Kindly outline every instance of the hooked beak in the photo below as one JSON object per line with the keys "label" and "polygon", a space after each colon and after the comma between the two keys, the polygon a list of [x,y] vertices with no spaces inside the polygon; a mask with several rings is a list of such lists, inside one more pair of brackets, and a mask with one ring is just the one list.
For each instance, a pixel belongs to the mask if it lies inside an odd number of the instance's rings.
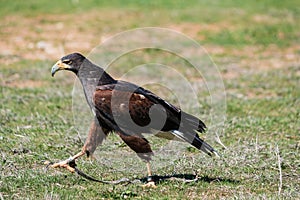
{"label": "hooked beak", "polygon": [[51,68],[51,73],[52,77],[54,76],[57,71],[69,69],[72,67],[64,63],[60,60],[58,61],[57,62],[57,63],[53,65],[52,70]]}

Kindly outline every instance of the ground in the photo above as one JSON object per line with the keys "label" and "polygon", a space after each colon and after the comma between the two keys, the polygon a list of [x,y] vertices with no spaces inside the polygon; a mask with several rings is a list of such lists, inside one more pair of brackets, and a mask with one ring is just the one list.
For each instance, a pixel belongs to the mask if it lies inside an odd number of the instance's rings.
{"label": "ground", "polygon": [[[123,198],[146,199],[251,199],[300,198],[300,161],[299,157],[300,145],[300,97],[300,27],[300,4],[296,1],[283,2],[271,1],[261,2],[224,0],[215,2],[201,1],[184,3],[180,1],[153,1],[152,3],[132,1],[126,6],[120,1],[112,1],[108,3],[92,1],[83,2],[79,1],[43,1],[9,2],[0,1],[0,83],[1,87],[0,100],[0,177],[0,199],[119,199]],[[58,161],[78,152],[83,144],[73,119],[72,94],[74,76],[69,73],[58,73],[54,79],[50,75],[51,66],[63,55],[77,51],[87,54],[95,47],[110,37],[122,31],[148,26],[169,28],[181,32],[201,44],[218,67],[225,86],[226,96],[226,121],[220,138],[227,148],[223,149],[221,145],[210,141],[222,155],[221,159],[210,158],[189,148],[180,158],[170,164],[163,160],[157,162],[163,167],[156,167],[154,173],[160,176],[172,175],[198,175],[198,181],[185,183],[178,179],[161,181],[155,188],[142,188],[139,184],[117,185],[104,185],[92,182],[62,170],[45,170],[44,160]],[[107,152],[122,153],[128,150],[117,137],[111,136],[99,150],[97,159],[92,161],[83,158],[78,162],[79,168],[98,178],[106,180],[115,180],[125,177],[133,179],[146,177],[145,166],[136,159],[136,166],[124,166],[118,159],[118,154],[110,160],[112,164],[105,162]],[[113,63],[111,74],[117,77],[132,67],[152,59],[174,65],[183,74],[193,80],[197,78],[187,64],[179,66],[183,63],[170,56],[156,51],[132,52],[131,57],[122,58]],[[200,98],[201,106],[200,116],[206,119],[210,108],[207,98]],[[133,80],[141,83],[146,77],[133,76]],[[162,92],[165,98],[172,100],[172,95]],[[213,124],[208,122],[209,133]]]}

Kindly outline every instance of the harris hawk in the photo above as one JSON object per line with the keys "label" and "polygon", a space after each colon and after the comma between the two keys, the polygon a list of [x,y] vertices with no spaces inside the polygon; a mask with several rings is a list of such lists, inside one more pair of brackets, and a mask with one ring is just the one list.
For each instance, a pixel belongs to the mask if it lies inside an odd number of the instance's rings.
{"label": "harris hawk", "polygon": [[72,172],[76,170],[69,164],[84,155],[91,156],[94,152],[98,145],[100,145],[107,135],[111,132],[117,133],[120,137],[140,158],[146,162],[148,174],[149,185],[155,184],[151,178],[152,174],[151,172],[150,163],[153,153],[149,142],[142,134],[152,133],[154,131],[159,132],[164,134],[155,134],[155,136],[167,139],[175,139],[190,143],[194,147],[206,153],[211,156],[218,154],[211,146],[199,137],[198,132],[203,133],[206,128],[205,124],[198,118],[185,112],[164,100],[150,91],[129,82],[115,79],[98,66],[79,53],[73,53],[61,58],[52,68],[51,72],[53,77],[57,71],[66,70],[75,73],[82,85],[87,102],[94,114],[94,119],[91,124],[88,136],[81,151],[77,154],[63,161],[50,165],[54,168],[60,167],[65,168]]}

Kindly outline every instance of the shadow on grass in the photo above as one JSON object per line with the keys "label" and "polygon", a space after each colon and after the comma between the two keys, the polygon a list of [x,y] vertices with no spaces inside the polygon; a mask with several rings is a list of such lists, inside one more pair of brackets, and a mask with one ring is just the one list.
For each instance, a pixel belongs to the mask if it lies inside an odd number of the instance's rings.
{"label": "shadow on grass", "polygon": [[205,182],[209,183],[216,182],[224,183],[237,184],[241,181],[228,178],[212,177],[206,176],[200,177],[196,175],[192,174],[174,174],[172,175],[163,175],[165,176],[156,175],[149,177],[145,177],[140,179],[141,182],[144,182],[153,181],[158,184],[161,183],[168,181],[179,181],[186,183]]}

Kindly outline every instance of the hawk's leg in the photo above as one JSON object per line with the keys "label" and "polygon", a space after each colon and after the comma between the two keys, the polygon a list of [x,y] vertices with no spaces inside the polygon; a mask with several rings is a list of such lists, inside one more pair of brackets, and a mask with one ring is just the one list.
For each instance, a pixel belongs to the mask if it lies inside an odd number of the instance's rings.
{"label": "hawk's leg", "polygon": [[92,157],[93,154],[99,144],[101,144],[109,132],[110,131],[106,129],[102,129],[99,124],[97,119],[94,119],[92,123],[91,124],[88,136],[82,149],[81,152],[80,152],[66,160],[56,163],[49,165],[49,162],[45,164],[53,168],[65,168],[71,172],[75,172],[75,160],[82,156],[86,154],[88,157]]}
{"label": "hawk's leg", "polygon": [[146,184],[142,186],[145,187],[156,187],[155,184],[154,179],[153,181],[152,174],[150,164],[151,157],[153,156],[153,153],[149,143],[146,139],[139,135],[125,135],[121,133],[118,133],[118,134],[121,138],[131,149],[135,151],[140,158],[145,161],[146,161],[148,176],[147,181],[149,182]]}
{"label": "hawk's leg", "polygon": [[147,166],[148,175],[147,180],[149,182],[141,186],[144,187],[149,187],[156,188],[155,181],[153,180],[151,168],[150,163],[148,160],[146,164]]}

